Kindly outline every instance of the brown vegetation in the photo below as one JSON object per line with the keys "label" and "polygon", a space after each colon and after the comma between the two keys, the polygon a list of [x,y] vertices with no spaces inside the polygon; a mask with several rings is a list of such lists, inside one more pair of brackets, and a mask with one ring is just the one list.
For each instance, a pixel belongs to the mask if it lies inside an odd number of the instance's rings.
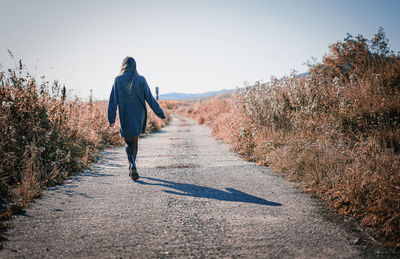
{"label": "brown vegetation", "polygon": [[182,108],[180,112],[210,126],[215,136],[231,144],[233,149],[249,160],[269,166],[293,179],[301,182],[305,191],[312,193],[337,209],[340,213],[349,215],[358,220],[360,227],[367,233],[387,246],[400,247],[400,56],[390,51],[384,32],[381,28],[372,40],[367,40],[360,35],[354,38],[349,34],[344,40],[331,45],[329,54],[324,57],[322,62],[310,65],[310,70],[305,77],[294,75],[279,80],[274,79],[269,83],[257,83],[253,86],[238,90],[229,98],[218,97]]}
{"label": "brown vegetation", "polygon": [[[91,97],[87,103],[77,99],[71,99],[67,97],[66,89],[56,82],[52,85],[47,82],[39,83],[24,71],[21,61],[20,67],[16,69],[11,69],[5,72],[0,72],[0,131],[0,202],[4,210],[6,204],[14,206],[25,206],[34,198],[38,196],[41,190],[47,186],[61,182],[69,176],[81,170],[96,158],[99,150],[111,146],[123,144],[118,132],[118,126],[109,128],[107,118],[107,101],[93,102]],[[165,123],[149,111],[148,132],[158,131]],[[169,118],[168,107],[173,105],[169,102],[160,102]]]}

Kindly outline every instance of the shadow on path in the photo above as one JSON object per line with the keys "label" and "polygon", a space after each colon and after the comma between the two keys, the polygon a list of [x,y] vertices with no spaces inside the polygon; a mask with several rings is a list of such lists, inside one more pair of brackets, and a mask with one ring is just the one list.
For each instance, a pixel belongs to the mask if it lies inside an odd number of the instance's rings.
{"label": "shadow on path", "polygon": [[214,188],[203,186],[196,185],[192,184],[180,183],[169,181],[148,177],[141,177],[141,179],[145,179],[150,180],[156,183],[139,180],[135,182],[143,185],[147,185],[160,186],[170,188],[177,191],[169,190],[163,190],[164,192],[177,195],[195,197],[213,199],[224,201],[241,202],[251,203],[263,205],[276,206],[282,206],[282,204],[266,200],[243,192],[232,188],[225,188],[225,190],[219,190]]}

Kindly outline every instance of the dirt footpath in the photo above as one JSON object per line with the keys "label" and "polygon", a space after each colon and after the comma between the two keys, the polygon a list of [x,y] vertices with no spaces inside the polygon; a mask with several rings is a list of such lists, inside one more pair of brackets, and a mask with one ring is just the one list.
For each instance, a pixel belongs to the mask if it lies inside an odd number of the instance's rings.
{"label": "dirt footpath", "polygon": [[142,138],[139,143],[138,172],[142,177],[137,183],[129,179],[125,151],[122,147],[102,152],[101,157],[90,169],[71,179],[65,184],[51,188],[22,215],[14,217],[11,222],[14,228],[8,232],[4,250],[0,251],[0,258],[19,257],[27,258],[58,257],[74,258],[78,257],[169,258],[237,257],[252,258],[356,258],[362,254],[355,245],[358,237],[332,222],[325,220],[319,213],[319,204],[297,189],[293,183],[286,182],[280,175],[274,173],[268,168],[245,162],[229,151],[226,145],[214,139],[206,126],[196,125],[193,121],[174,118],[170,125],[161,132]]}

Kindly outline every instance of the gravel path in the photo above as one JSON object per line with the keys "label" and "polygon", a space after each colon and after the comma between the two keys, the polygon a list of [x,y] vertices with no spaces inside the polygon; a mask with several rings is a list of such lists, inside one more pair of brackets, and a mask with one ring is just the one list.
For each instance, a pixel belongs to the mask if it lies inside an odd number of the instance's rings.
{"label": "gravel path", "polygon": [[357,237],[336,224],[326,220],[318,213],[320,205],[297,189],[293,183],[286,182],[280,175],[274,173],[268,168],[245,162],[229,151],[227,146],[211,137],[209,127],[197,125],[194,121],[175,118],[162,132],[147,136],[139,141],[138,171],[142,178],[136,183],[128,179],[127,164],[124,147],[103,151],[100,159],[90,169],[72,178],[65,184],[51,188],[27,210],[24,215],[15,216],[11,222],[14,227],[8,233],[4,250],[0,251],[0,257],[36,258],[49,257],[121,257],[143,258],[186,257],[201,258],[205,257],[284,258],[353,258],[361,255],[353,243]]}

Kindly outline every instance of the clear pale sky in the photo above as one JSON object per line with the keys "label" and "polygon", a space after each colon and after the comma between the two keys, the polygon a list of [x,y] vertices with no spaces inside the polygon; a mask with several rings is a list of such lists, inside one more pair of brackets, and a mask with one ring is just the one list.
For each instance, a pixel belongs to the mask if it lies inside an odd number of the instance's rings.
{"label": "clear pale sky", "polygon": [[[57,79],[80,97],[87,98],[91,88],[96,99],[108,99],[113,81],[119,70],[122,59],[126,56],[133,56],[136,60],[139,73],[145,76],[153,92],[155,86],[159,86],[161,93],[179,92],[194,93],[239,87],[245,82],[252,84],[257,80],[268,81],[272,75],[280,77],[295,69],[300,72],[305,72],[307,68],[304,63],[314,57],[321,58],[328,50],[329,44],[343,39],[347,33],[361,34],[370,39],[383,25],[393,51],[400,51],[400,1],[338,0],[279,1],[235,0],[194,1],[188,0],[141,1],[115,0],[111,1],[93,0],[80,1],[74,0],[0,0],[0,55],[1,71],[11,66],[21,58],[31,73],[37,76],[45,75],[49,81]],[[6,49],[11,49],[17,61],[11,60]]]}

